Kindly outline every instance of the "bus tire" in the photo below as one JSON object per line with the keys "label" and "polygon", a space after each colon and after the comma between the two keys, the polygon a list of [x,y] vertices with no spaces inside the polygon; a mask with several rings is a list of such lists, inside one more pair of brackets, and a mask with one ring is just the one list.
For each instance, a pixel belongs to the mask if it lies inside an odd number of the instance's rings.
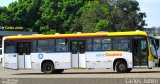
{"label": "bus tire", "polygon": [[62,73],[64,70],[65,69],[55,69],[55,73],[58,74]]}
{"label": "bus tire", "polygon": [[52,62],[45,62],[42,67],[43,68],[43,72],[46,74],[51,74],[55,72],[54,66]]}
{"label": "bus tire", "polygon": [[128,69],[127,66],[126,62],[122,61],[118,61],[115,66],[116,67],[116,71],[119,73],[126,73]]}

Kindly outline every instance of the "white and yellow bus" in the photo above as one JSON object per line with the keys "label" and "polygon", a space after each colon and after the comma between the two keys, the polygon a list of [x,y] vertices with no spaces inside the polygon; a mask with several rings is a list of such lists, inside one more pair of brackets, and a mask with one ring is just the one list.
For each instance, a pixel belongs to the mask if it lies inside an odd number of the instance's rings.
{"label": "white and yellow bus", "polygon": [[110,32],[88,33],[66,34],[44,35],[38,35],[16,36],[7,36],[3,38],[3,47],[2,51],[3,57],[3,66],[4,68],[15,69],[38,69],[45,73],[61,73],[65,70],[67,69],[78,68],[93,69],[98,68],[113,68],[115,71],[123,73],[125,72],[129,72],[134,68],[151,68],[155,66],[155,64],[154,59],[157,58],[155,46],[153,41],[151,41],[155,39],[149,37],[147,33],[143,31],[132,31],[128,32]]}

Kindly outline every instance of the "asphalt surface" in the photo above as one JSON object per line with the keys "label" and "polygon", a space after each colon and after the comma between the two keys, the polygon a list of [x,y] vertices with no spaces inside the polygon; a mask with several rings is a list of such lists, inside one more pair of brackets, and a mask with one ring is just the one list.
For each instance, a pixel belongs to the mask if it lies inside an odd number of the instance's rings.
{"label": "asphalt surface", "polygon": [[[2,68],[2,66],[0,63],[0,82],[1,80],[0,84],[37,84],[74,84],[98,84],[96,83],[100,84],[160,84],[160,68],[157,67],[152,69],[134,69],[129,73],[118,73],[114,71],[111,69],[94,69],[90,70],[86,69],[76,69],[66,70],[61,74],[45,74],[39,70],[16,70],[6,69]],[[144,83],[144,79],[151,79],[153,83]],[[136,83],[135,80],[135,79],[142,80],[138,82],[140,83]],[[10,81],[12,82],[14,83],[10,83]],[[16,82],[17,81],[19,82]],[[106,83],[107,82],[109,83]]]}

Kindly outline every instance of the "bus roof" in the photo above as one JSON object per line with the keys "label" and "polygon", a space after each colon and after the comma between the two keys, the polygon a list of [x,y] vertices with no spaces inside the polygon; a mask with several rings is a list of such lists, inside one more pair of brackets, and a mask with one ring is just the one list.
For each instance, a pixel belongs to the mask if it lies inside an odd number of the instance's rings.
{"label": "bus roof", "polygon": [[27,35],[21,36],[23,35],[15,36],[8,36],[4,37],[6,41],[7,40],[25,40],[38,39],[42,39],[57,38],[81,38],[94,37],[98,37],[113,36],[125,36],[138,35],[142,35],[147,36],[147,33],[144,31],[130,31],[128,32],[104,32],[90,33],[84,33],[70,34],[59,34],[45,35],[40,34],[34,35]]}

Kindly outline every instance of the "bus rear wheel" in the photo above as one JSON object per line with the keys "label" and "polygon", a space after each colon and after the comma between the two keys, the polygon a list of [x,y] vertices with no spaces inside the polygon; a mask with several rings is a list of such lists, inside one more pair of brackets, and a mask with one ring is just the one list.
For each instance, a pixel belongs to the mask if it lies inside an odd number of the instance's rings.
{"label": "bus rear wheel", "polygon": [[55,73],[55,71],[54,66],[52,62],[45,62],[42,67],[43,68],[43,72],[46,74],[50,74]]}
{"label": "bus rear wheel", "polygon": [[122,61],[118,61],[115,66],[116,67],[116,71],[119,73],[125,73],[129,71],[129,67],[128,69],[126,62]]}

